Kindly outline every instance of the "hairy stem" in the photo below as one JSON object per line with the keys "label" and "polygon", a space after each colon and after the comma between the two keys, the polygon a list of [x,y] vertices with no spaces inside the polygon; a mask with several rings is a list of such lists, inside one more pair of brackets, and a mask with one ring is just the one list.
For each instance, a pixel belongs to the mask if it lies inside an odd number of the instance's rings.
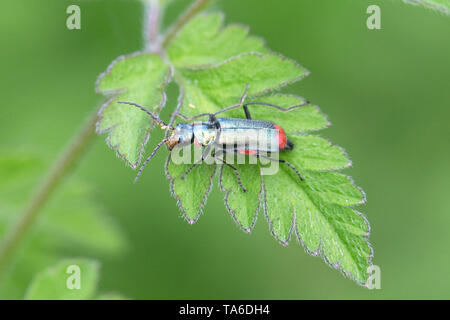
{"label": "hairy stem", "polygon": [[158,0],[148,0],[145,2],[144,13],[144,28],[143,32],[145,45],[145,50],[152,52],[160,53],[161,49],[159,41],[159,37],[160,19],[161,9]]}
{"label": "hairy stem", "polygon": [[85,152],[88,146],[95,136],[95,127],[97,119],[97,112],[88,119],[86,123],[70,144],[66,150],[51,170],[46,178],[35,194],[22,214],[18,222],[7,235],[4,240],[0,249],[0,273],[2,272],[10,255],[18,245],[27,233],[42,208],[60,184],[65,176],[73,169],[74,165],[81,157]]}
{"label": "hairy stem", "polygon": [[167,46],[173,39],[181,28],[188,22],[200,11],[206,7],[210,0],[196,0],[192,5],[188,7],[186,11],[180,16],[171,28],[170,28],[162,42],[162,48],[166,48]]}

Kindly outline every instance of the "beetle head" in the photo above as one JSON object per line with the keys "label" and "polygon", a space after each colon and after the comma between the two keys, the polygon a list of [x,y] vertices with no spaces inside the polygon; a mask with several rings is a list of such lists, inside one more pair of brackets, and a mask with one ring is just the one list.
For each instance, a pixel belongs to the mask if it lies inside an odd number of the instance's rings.
{"label": "beetle head", "polygon": [[175,146],[180,145],[184,145],[189,144],[192,142],[193,134],[193,127],[191,124],[183,123],[179,123],[175,128],[170,137],[168,138],[167,143],[169,150],[172,150]]}

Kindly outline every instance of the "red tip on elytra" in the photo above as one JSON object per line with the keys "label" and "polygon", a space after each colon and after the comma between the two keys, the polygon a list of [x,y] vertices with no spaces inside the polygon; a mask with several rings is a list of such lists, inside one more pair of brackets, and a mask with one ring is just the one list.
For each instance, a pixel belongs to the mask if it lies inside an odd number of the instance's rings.
{"label": "red tip on elytra", "polygon": [[279,148],[281,150],[283,150],[286,146],[287,142],[287,138],[285,133],[283,129],[279,126],[275,124],[276,125],[274,125],[278,132],[277,133],[276,138],[278,142]]}

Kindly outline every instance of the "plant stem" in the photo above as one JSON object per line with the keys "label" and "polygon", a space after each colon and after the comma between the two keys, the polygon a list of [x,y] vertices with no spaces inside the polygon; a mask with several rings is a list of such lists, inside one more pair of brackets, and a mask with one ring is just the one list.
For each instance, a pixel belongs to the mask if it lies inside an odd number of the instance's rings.
{"label": "plant stem", "polygon": [[162,48],[166,48],[167,46],[173,39],[181,28],[188,22],[211,1],[209,0],[197,0],[190,6],[187,9],[177,20],[171,28],[170,28],[162,42]]}
{"label": "plant stem", "polygon": [[5,238],[0,249],[0,273],[2,272],[11,254],[25,236],[42,208],[51,196],[54,191],[60,184],[65,176],[73,169],[74,165],[81,157],[85,152],[88,146],[95,136],[95,128],[97,117],[97,112],[89,118],[84,126],[76,136],[49,173],[47,177],[39,188],[22,214],[18,222]]}
{"label": "plant stem", "polygon": [[147,0],[144,4],[144,28],[143,32],[145,45],[145,50],[152,52],[160,53],[161,49],[158,37],[159,37],[160,18],[161,10],[158,0]]}

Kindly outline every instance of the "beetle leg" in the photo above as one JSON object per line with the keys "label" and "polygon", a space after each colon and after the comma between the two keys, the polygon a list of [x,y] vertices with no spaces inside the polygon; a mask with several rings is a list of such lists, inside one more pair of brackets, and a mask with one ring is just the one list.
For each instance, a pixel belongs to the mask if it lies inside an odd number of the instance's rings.
{"label": "beetle leg", "polygon": [[141,175],[142,173],[142,172],[150,160],[154,157],[156,153],[162,145],[169,141],[167,140],[169,139],[163,139],[156,147],[153,151],[152,153],[146,160],[139,170],[137,175],[134,181],[134,183],[136,183]]}
{"label": "beetle leg", "polygon": [[242,105],[247,95],[249,87],[249,83],[247,83],[244,91],[240,99],[240,100],[239,104]]}
{"label": "beetle leg", "polygon": [[295,166],[288,162],[288,161],[281,159],[277,159],[266,156],[263,155],[258,153],[258,154],[255,155],[258,157],[260,157],[268,159],[272,161],[276,161],[280,163],[284,163],[285,164],[295,172],[302,182],[303,181],[305,180],[300,173],[295,167]]}
{"label": "beetle leg", "polygon": [[[215,153],[214,158],[220,161],[225,165],[226,165],[232,169],[233,170],[239,185],[241,188],[243,192],[246,192],[248,190],[243,186],[242,181],[240,175],[236,167],[228,163],[223,159],[218,157],[218,154],[216,154]],[[219,150],[221,151],[220,155],[221,155],[226,152],[223,150]]]}
{"label": "beetle leg", "polygon": [[209,117],[209,121],[215,126],[216,130],[216,135],[213,142],[212,141],[211,145],[215,143],[217,140],[218,142],[220,137],[221,131],[221,127],[220,123],[217,118],[216,118],[214,114],[210,114]]}
{"label": "beetle leg", "polygon": [[205,149],[202,154],[201,159],[193,163],[189,169],[185,172],[181,178],[183,181],[186,177],[195,167],[196,166],[202,163],[206,158],[210,151],[211,147],[211,145],[208,145]]}
{"label": "beetle leg", "polygon": [[210,145],[206,146],[205,150],[203,151],[202,156],[200,161],[204,161],[208,155],[210,151],[211,147],[211,143]]}
{"label": "beetle leg", "polygon": [[198,161],[193,163],[183,175],[181,178],[183,181],[189,173],[198,165],[204,160],[202,159]]}
{"label": "beetle leg", "polygon": [[242,107],[242,106],[244,102],[248,92],[249,85],[247,82],[246,87],[240,99],[239,103],[234,105],[220,110],[215,112],[213,115],[215,115],[231,110]]}
{"label": "beetle leg", "polygon": [[216,128],[217,129],[219,130],[220,128],[220,123],[217,118],[216,118],[214,114],[209,114],[209,120]]}
{"label": "beetle leg", "polygon": [[245,105],[244,103],[243,108],[245,113],[246,119],[251,120],[251,116],[246,103]]}

